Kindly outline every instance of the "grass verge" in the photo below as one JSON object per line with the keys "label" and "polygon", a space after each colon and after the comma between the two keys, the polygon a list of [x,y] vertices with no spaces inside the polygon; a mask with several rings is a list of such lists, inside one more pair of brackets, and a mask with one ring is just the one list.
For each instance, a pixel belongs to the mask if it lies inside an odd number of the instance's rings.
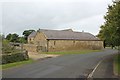
{"label": "grass verge", "polygon": [[57,54],[55,55],[60,54],[62,55],[67,54],[82,54],[94,52],[100,52],[102,50],[72,50],[74,51],[69,51],[57,52],[43,52],[43,54]]}
{"label": "grass verge", "polygon": [[20,66],[25,64],[29,64],[34,62],[32,59],[28,59],[30,60],[17,62],[6,64],[0,65],[1,68],[2,66],[2,69],[6,69],[18,66]]}
{"label": "grass verge", "polygon": [[115,56],[114,61],[114,74],[118,76],[120,76],[120,54],[119,54]]}

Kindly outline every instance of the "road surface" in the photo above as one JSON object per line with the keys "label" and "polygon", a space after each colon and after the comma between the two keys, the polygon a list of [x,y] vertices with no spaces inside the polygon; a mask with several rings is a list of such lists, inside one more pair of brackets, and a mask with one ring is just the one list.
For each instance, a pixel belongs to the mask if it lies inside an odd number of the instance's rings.
{"label": "road surface", "polygon": [[118,51],[114,50],[105,50],[102,52],[97,52],[85,54],[74,54],[59,56],[60,57],[46,59],[41,61],[42,60],[38,60],[37,62],[30,64],[25,65],[20,67],[13,68],[5,70],[3,70],[3,75],[2,73],[3,78],[82,78],[87,76],[96,65],[99,61],[106,57],[111,55],[111,56],[115,54]]}
{"label": "road surface", "polygon": [[112,55],[108,56],[103,60],[102,61],[97,68],[94,73],[92,77],[95,78],[118,78],[118,77],[114,75],[113,70],[113,63],[115,55],[111,56]]}

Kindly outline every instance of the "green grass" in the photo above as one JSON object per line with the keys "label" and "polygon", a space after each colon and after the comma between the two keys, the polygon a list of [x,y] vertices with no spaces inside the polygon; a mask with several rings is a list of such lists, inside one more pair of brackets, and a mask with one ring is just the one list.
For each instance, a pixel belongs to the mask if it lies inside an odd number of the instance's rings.
{"label": "green grass", "polygon": [[115,69],[114,68],[115,72],[116,73],[119,75],[120,75],[120,54],[116,56],[115,57],[115,63],[114,61]]}
{"label": "green grass", "polygon": [[28,59],[30,60],[17,62],[6,64],[0,65],[1,68],[2,66],[2,69],[12,68],[13,67],[20,66],[25,64],[29,64],[35,62],[31,59]]}
{"label": "green grass", "polygon": [[72,50],[74,51],[69,51],[57,52],[43,52],[43,54],[62,54],[60,55],[69,54],[82,54],[94,52],[100,52],[102,50]]}

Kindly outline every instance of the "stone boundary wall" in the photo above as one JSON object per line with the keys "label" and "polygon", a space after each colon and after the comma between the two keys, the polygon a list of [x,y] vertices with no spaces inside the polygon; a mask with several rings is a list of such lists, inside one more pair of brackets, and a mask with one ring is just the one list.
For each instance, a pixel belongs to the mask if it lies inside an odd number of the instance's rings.
{"label": "stone boundary wall", "polygon": [[23,49],[28,51],[29,52],[37,52],[37,48],[38,46],[34,44],[23,44]]}

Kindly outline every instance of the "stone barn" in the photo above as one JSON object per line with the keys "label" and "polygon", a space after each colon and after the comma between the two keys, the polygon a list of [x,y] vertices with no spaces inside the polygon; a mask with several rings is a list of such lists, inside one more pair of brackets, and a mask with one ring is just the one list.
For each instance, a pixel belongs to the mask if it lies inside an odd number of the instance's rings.
{"label": "stone barn", "polygon": [[28,37],[28,44],[26,44],[24,45],[24,49],[29,50],[27,51],[38,52],[42,52],[40,51],[45,52],[60,51],[75,50],[88,49],[92,49],[96,50],[99,49],[103,49],[103,41],[99,39],[93,35],[89,33],[85,32],[76,32],[71,29],[63,30],[53,30],[39,29],[38,31],[34,32],[31,33]]}

